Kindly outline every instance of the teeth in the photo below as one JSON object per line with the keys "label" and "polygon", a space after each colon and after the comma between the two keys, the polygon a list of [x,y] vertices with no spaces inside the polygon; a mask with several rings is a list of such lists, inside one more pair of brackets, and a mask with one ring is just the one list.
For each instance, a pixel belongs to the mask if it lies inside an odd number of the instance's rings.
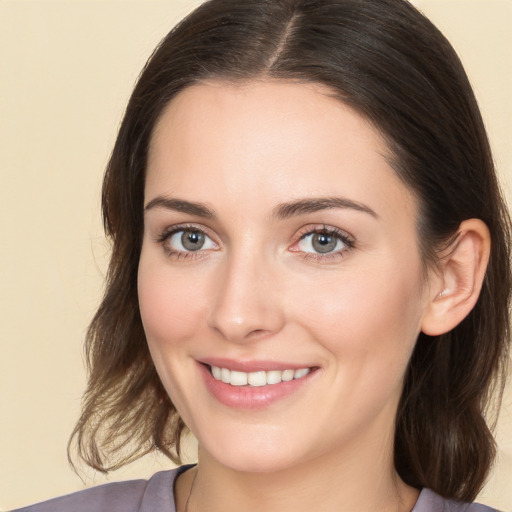
{"label": "teeth", "polygon": [[294,379],[299,379],[305,376],[309,373],[309,369],[308,368],[305,368],[301,369],[295,370],[294,375]]}
{"label": "teeth", "polygon": [[[247,373],[236,371],[231,371],[230,374],[230,379],[228,383],[235,386],[242,386],[247,385],[248,381],[248,377]],[[225,371],[229,372],[229,369]]]}
{"label": "teeth", "polygon": [[282,380],[285,381],[289,381],[293,380],[295,372],[296,371],[289,369],[291,370],[286,370],[282,372]]}
{"label": "teeth", "polygon": [[230,382],[230,378],[231,374],[230,370],[223,368],[221,370],[221,378],[222,382],[229,384]]}
{"label": "teeth", "polygon": [[267,380],[266,373],[265,371],[259,371],[257,372],[253,372],[246,374],[248,377],[248,384],[251,386],[263,386],[267,384]]}
{"label": "teeth", "polygon": [[221,368],[213,366],[211,367],[212,373],[213,375],[216,380],[221,380],[222,371]]}
{"label": "teeth", "polygon": [[266,374],[267,384],[276,384],[281,382],[282,380],[282,373],[284,372],[278,371],[267,371]]}
{"label": "teeth", "polygon": [[244,372],[231,370],[214,366],[211,366],[211,373],[215,379],[234,386],[244,386],[248,385],[254,387],[276,384],[280,383],[302,378],[311,372],[311,368],[303,368],[295,370],[289,369],[282,371],[278,371],[274,370],[270,371]]}

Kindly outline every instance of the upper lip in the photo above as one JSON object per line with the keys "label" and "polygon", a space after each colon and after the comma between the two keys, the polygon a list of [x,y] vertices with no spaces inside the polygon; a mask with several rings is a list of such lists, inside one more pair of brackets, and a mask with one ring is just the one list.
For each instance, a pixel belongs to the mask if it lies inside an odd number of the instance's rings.
{"label": "upper lip", "polygon": [[218,358],[201,358],[198,362],[211,366],[214,366],[231,370],[245,372],[247,373],[259,371],[283,371],[289,369],[293,369],[312,368],[313,366],[306,364],[277,361],[259,360],[236,360],[225,358]]}

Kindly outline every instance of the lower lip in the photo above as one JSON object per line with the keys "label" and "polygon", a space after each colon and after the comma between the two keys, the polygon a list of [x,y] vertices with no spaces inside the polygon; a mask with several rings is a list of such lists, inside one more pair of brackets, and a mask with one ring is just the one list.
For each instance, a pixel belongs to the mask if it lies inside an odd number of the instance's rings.
{"label": "lower lip", "polygon": [[255,387],[251,386],[234,386],[215,379],[210,372],[209,367],[201,363],[198,363],[203,378],[206,386],[211,395],[219,402],[229,407],[249,410],[262,409],[279,400],[287,397],[298,391],[303,385],[307,383],[315,372],[314,370],[309,373],[304,377],[281,383]]}

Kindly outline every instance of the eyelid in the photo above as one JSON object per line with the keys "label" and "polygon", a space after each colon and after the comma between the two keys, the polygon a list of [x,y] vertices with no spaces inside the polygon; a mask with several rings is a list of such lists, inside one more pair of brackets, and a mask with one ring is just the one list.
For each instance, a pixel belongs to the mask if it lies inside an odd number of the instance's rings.
{"label": "eyelid", "polygon": [[[296,234],[294,238],[295,240],[289,250],[292,252],[300,252],[305,259],[311,259],[317,261],[326,261],[340,258],[355,247],[355,238],[347,232],[336,227],[323,224],[318,224],[314,225],[308,225],[301,228]],[[301,251],[298,247],[299,242],[311,234],[324,233],[337,238],[345,245],[345,247],[336,251],[328,253],[314,253]]]}
{"label": "eyelid", "polygon": [[209,237],[213,239],[217,238],[215,234],[211,230],[211,229],[201,224],[187,222],[183,223],[169,225],[165,227],[158,232],[155,237],[155,242],[163,241],[171,235],[177,232],[190,230],[191,231],[195,231],[203,233]]}
{"label": "eyelid", "polygon": [[[294,241],[288,250],[295,253],[300,253],[304,259],[309,259],[321,262],[328,262],[328,260],[338,260],[355,247],[355,238],[346,231],[336,227],[323,224],[310,224],[299,229],[293,237]],[[199,258],[205,256],[205,253],[220,248],[220,243],[217,241],[218,237],[212,233],[210,229],[203,225],[194,223],[183,223],[169,226],[164,229],[155,237],[154,241],[163,246],[164,251],[170,256],[178,258]],[[166,243],[172,236],[181,231],[194,231],[202,233],[212,241],[216,248],[199,249],[196,251],[186,251],[170,248]],[[298,244],[305,238],[311,234],[324,233],[337,238],[344,244],[344,248],[328,253],[323,253],[305,252],[298,248]]]}
{"label": "eyelid", "polygon": [[204,249],[201,248],[196,251],[185,251],[177,249],[172,249],[167,243],[175,234],[184,231],[190,231],[202,233],[214,243],[217,249],[220,245],[216,240],[216,236],[211,234],[211,230],[202,225],[187,223],[182,224],[177,224],[169,226],[164,229],[155,237],[154,241],[162,246],[167,255],[178,258],[198,258],[203,257],[205,253],[215,249],[208,248]]}

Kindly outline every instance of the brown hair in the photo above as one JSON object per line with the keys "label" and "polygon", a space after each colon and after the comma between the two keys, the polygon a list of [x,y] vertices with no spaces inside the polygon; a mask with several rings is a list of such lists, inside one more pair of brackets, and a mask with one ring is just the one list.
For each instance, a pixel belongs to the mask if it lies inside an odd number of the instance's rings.
{"label": "brown hair", "polygon": [[488,225],[492,239],[492,253],[479,301],[465,320],[449,333],[432,338],[420,333],[405,379],[403,393],[397,415],[395,442],[395,467],[403,480],[416,488],[428,487],[446,497],[471,501],[483,485],[495,455],[494,441],[483,416],[496,387],[499,402],[508,358],[510,271],[509,241],[510,221],[498,186],[488,140],[473,92],[455,51],[437,29],[405,0],[208,0],[172,30],[151,56],[131,96],[106,173],[103,190],[104,227],[113,244],[104,299],[87,332],[86,351],[90,376],[81,417],[72,435],[80,455],[90,466],[103,471],[114,469],[156,448],[179,462],[181,433],[185,427],[158,378],[147,347],[139,312],[136,283],[143,228],[143,198],[147,152],[152,131],[165,106],[177,93],[192,84],[208,79],[235,81],[261,77],[326,84],[344,102],[369,119],[384,135],[394,156],[392,163],[398,175],[417,195],[420,205],[419,239],[425,262],[436,264],[435,248],[455,234],[463,219],[480,218]]}

